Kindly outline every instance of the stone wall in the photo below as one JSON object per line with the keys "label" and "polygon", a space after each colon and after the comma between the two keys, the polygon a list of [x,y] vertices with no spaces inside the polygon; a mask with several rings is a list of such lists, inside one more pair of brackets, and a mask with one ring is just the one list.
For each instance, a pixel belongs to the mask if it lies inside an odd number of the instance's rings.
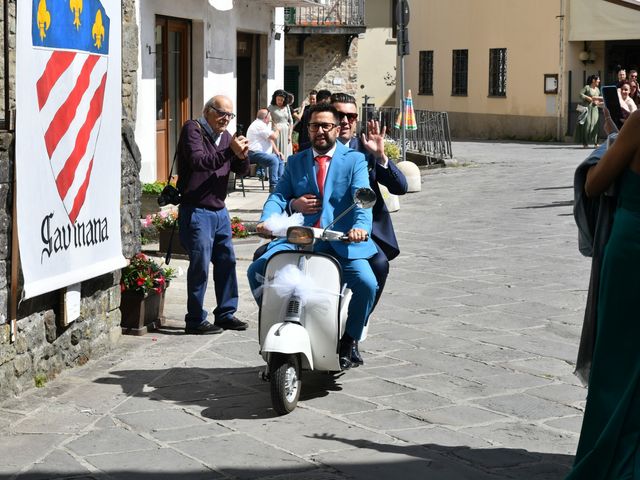
{"label": "stone wall", "polygon": [[301,38],[297,35],[288,35],[285,47],[285,64],[297,63],[301,65],[302,82],[300,97],[304,97],[310,89],[326,89],[332,92],[342,92],[357,96],[359,86],[357,75],[358,38],[353,39],[347,56],[346,51],[346,37],[342,35],[318,35],[308,36],[304,41],[304,50],[303,55],[299,55],[298,44]]}
{"label": "stone wall", "polygon": [[[60,292],[56,291],[19,303],[16,342],[10,344],[8,319],[9,313],[12,207],[11,203],[14,157],[13,132],[0,131],[0,398],[12,395],[52,378],[64,369],[82,364],[105,353],[117,342],[120,335],[120,271],[114,272],[83,282],[81,289],[81,314],[79,319],[67,326],[62,326],[60,319]],[[139,208],[141,191],[139,178],[140,156],[133,134],[136,107],[137,29],[135,18],[135,0],[122,0],[122,155],[121,225],[123,255],[128,258],[140,250]],[[11,11],[9,44],[15,46],[15,0],[4,0],[9,2]],[[15,75],[15,59],[12,47],[11,76]],[[11,78],[11,89],[9,94],[12,99],[15,91],[15,78]],[[0,50],[0,66],[3,65],[2,50]]]}

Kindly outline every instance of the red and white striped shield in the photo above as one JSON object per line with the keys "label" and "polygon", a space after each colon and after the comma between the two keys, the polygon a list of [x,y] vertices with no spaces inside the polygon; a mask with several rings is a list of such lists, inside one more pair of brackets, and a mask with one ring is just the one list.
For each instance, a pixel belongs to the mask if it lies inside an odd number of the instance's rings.
{"label": "red and white striped shield", "polygon": [[52,50],[44,69],[36,84],[40,123],[43,129],[46,148],[57,190],[71,222],[74,223],[84,203],[93,165],[96,143],[100,129],[106,80],[108,67],[108,56],[79,52]]}

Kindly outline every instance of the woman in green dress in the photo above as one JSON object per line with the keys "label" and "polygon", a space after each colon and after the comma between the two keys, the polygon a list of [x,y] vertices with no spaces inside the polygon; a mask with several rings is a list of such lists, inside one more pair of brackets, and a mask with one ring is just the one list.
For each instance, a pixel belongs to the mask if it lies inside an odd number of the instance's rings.
{"label": "woman in green dress", "polygon": [[578,121],[575,132],[575,141],[582,144],[585,149],[590,144],[598,147],[598,127],[599,115],[598,106],[602,103],[602,99],[599,87],[600,79],[598,75],[590,75],[587,80],[587,85],[584,86],[580,93],[581,102],[578,107]]}
{"label": "woman in green dress", "polygon": [[585,412],[574,467],[566,480],[640,480],[640,307],[638,300],[640,292],[640,110],[628,118],[615,141],[597,164],[588,171],[585,187],[586,194],[591,197],[602,194],[615,181],[619,187],[618,202],[610,237],[604,252],[598,303],[596,338]]}

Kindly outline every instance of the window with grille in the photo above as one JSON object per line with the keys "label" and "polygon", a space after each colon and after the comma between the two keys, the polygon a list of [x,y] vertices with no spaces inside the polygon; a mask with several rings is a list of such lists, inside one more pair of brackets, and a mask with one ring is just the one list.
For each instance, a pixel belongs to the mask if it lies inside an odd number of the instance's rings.
{"label": "window with grille", "polygon": [[506,97],[506,86],[507,64],[507,48],[500,48],[498,49],[490,49],[489,52],[490,56],[489,61],[489,96]]}
{"label": "window with grille", "polygon": [[420,51],[419,60],[419,95],[433,95],[433,51]]}
{"label": "window with grille", "polygon": [[468,50],[453,50],[452,59],[452,96],[466,96],[468,92]]}

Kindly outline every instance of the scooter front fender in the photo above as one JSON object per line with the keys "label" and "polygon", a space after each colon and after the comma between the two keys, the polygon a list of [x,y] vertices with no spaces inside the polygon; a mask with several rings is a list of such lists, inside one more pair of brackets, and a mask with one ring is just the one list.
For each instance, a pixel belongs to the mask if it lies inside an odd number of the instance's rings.
{"label": "scooter front fender", "polygon": [[282,322],[272,325],[265,337],[261,351],[262,356],[266,359],[268,353],[275,353],[292,354],[301,353],[303,356],[301,365],[305,368],[313,369],[313,360],[310,341],[308,333],[304,327],[299,324],[291,322]]}

